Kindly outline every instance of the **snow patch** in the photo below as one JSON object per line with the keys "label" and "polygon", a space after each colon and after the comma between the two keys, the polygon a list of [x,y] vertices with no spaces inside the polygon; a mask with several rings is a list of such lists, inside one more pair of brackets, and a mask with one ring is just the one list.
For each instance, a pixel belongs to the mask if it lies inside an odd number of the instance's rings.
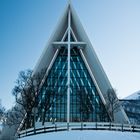
{"label": "snow patch", "polygon": [[113,140],[111,139],[116,140],[140,140],[140,133],[127,132],[123,132],[107,131],[103,131],[99,130],[93,131],[94,130],[90,130],[86,131],[72,131],[56,132],[48,133],[35,135],[33,136],[29,136],[24,138],[18,139],[21,140]]}

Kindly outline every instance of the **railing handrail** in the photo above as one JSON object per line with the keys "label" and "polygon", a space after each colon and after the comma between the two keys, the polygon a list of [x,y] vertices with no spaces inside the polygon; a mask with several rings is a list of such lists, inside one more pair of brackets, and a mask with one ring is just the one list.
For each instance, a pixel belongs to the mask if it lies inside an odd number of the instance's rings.
{"label": "railing handrail", "polygon": [[75,123],[77,122],[72,122],[68,124],[67,123],[63,123],[59,124],[60,123],[54,123],[50,125],[45,125],[41,127],[32,128],[21,131],[17,133],[17,134],[19,138],[42,133],[56,132],[58,131],[79,130],[104,130],[115,131],[119,131],[126,132],[124,131],[135,132],[140,132],[140,125],[123,124],[120,124],[108,122],[79,122]]}

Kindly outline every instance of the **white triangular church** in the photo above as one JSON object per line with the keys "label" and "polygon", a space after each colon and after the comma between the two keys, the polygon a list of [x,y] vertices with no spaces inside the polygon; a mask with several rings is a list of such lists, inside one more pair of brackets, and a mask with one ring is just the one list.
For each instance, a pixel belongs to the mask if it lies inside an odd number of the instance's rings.
{"label": "white triangular church", "polygon": [[[107,98],[107,93],[109,89],[113,89],[101,65],[90,41],[74,9],[70,3],[69,3],[66,8],[61,19],[58,24],[46,46],[34,70],[34,74],[41,72],[42,69],[46,69],[46,73],[44,77],[41,89],[38,97],[39,103],[37,109],[37,113],[36,118],[37,122],[44,122],[42,123],[51,122],[64,122],[68,123],[73,122],[112,122],[112,117],[107,106],[110,104]],[[114,122],[119,123],[129,123],[128,119],[122,107],[118,100],[117,105],[118,107],[116,111],[114,111]],[[112,92],[116,98],[115,92]]]}

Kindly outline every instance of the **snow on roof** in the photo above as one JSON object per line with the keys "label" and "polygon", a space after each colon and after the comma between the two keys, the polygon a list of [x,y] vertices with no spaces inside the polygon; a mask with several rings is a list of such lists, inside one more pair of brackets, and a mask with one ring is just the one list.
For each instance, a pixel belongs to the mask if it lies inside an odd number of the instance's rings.
{"label": "snow on roof", "polygon": [[32,136],[24,137],[26,138],[22,138],[19,140],[94,140],[92,139],[97,140],[113,140],[111,139],[116,140],[140,140],[140,133],[127,132],[123,132],[107,131],[103,131],[99,130],[95,131],[91,130],[87,130],[85,131],[71,131],[57,132],[41,134],[36,135]]}
{"label": "snow on roof", "polygon": [[140,97],[140,91],[138,91],[134,93],[125,98],[126,99],[131,99],[131,100],[135,99],[139,99]]}

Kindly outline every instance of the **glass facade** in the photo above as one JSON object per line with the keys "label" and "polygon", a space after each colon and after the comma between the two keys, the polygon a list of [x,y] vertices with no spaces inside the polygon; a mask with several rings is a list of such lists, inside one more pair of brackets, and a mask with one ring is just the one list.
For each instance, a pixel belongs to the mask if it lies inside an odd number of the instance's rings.
{"label": "glass facade", "polygon": [[[87,69],[80,54],[79,49],[75,47],[74,46],[71,50],[70,65],[70,122],[106,122],[110,121],[110,120],[104,105],[102,102],[98,92],[92,79],[91,78]],[[68,66],[67,61],[67,56],[68,52],[66,47],[61,47],[61,48],[57,57],[52,67],[42,88],[38,98],[39,102],[38,107],[38,120],[42,122],[66,122],[67,120],[67,70]]]}
{"label": "glass facade", "polygon": [[40,117],[40,121],[50,122],[55,121],[62,122],[64,121],[65,123],[67,116],[67,50],[68,49],[64,48],[60,50],[58,55],[54,63],[42,88],[41,92],[39,96],[39,100],[38,115]]}
{"label": "glass facade", "polygon": [[71,51],[71,86],[70,105],[70,118],[72,122],[79,122],[83,121],[83,122],[108,121],[109,117],[108,116],[105,108],[102,102],[95,86],[92,80],[80,54],[78,49],[77,48],[73,48]]}

